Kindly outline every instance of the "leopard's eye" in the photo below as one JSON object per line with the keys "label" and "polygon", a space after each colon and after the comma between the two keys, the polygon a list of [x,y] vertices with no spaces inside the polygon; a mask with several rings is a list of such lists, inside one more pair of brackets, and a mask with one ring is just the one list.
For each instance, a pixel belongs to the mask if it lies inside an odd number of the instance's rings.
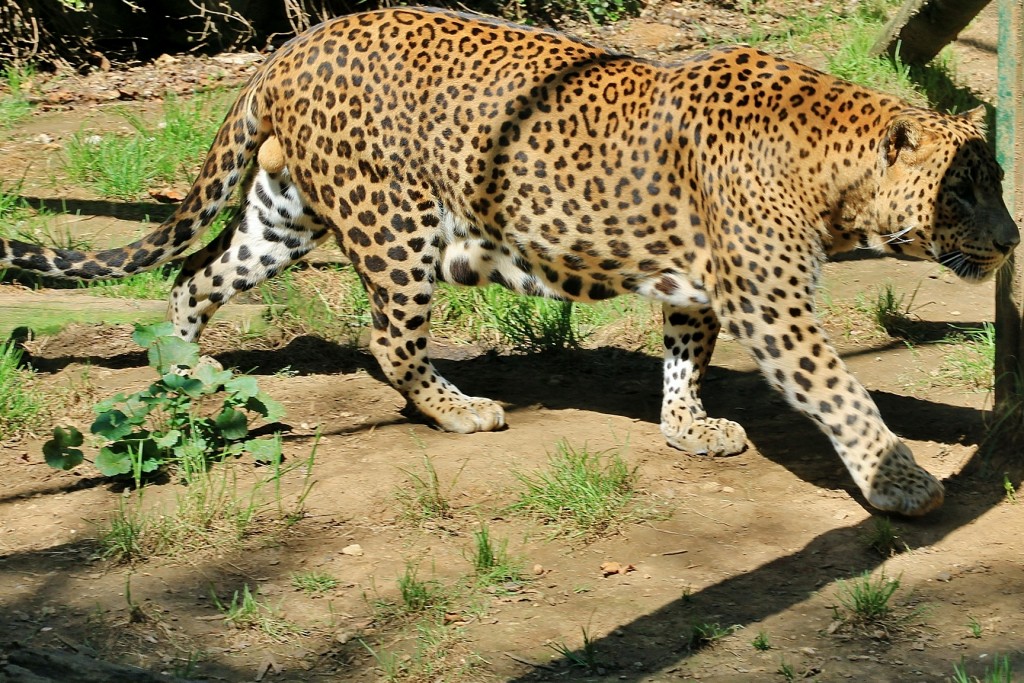
{"label": "leopard's eye", "polygon": [[968,205],[973,206],[977,204],[977,200],[974,189],[974,183],[967,181],[963,181],[952,185],[950,189],[960,201]]}
{"label": "leopard's eye", "polygon": [[978,203],[978,199],[974,193],[974,184],[970,179],[966,178],[963,180],[958,180],[949,184],[949,191],[960,201],[969,206],[974,206]]}

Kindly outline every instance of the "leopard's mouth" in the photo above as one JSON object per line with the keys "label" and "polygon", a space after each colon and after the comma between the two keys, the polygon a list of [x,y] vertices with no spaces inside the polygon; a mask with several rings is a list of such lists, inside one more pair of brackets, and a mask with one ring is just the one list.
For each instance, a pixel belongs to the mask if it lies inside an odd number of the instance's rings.
{"label": "leopard's mouth", "polygon": [[1007,259],[1007,255],[1001,254],[989,256],[980,256],[961,249],[943,252],[936,258],[937,262],[946,267],[963,280],[974,283],[979,283],[989,279],[997,272]]}

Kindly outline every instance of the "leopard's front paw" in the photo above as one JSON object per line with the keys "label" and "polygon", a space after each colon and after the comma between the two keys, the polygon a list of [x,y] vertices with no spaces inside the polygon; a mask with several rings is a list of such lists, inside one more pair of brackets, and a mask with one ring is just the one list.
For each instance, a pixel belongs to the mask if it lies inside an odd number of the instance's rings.
{"label": "leopard's front paw", "polygon": [[498,403],[490,399],[473,397],[460,397],[431,415],[442,429],[446,431],[464,434],[499,430],[505,426],[504,410]]}
{"label": "leopard's front paw", "polygon": [[745,430],[738,424],[729,420],[718,418],[702,418],[694,421],[685,427],[677,425],[661,424],[661,430],[670,446],[694,455],[728,456],[736,454],[744,450],[746,446]]}
{"label": "leopard's front paw", "polygon": [[915,462],[909,449],[903,442],[898,442],[882,456],[876,469],[871,475],[863,492],[869,503],[880,510],[895,512],[909,516],[921,516],[941,506],[944,499],[944,489],[941,482]]}

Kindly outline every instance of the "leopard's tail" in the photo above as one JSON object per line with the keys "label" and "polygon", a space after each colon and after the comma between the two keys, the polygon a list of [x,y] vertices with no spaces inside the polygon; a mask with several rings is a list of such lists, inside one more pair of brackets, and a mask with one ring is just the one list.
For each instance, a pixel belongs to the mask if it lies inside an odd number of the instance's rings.
{"label": "leopard's tail", "polygon": [[201,235],[228,201],[263,141],[271,135],[262,92],[264,68],[255,74],[242,91],[221,126],[207,156],[199,176],[184,200],[170,217],[149,234],[126,246],[97,251],[50,248],[29,243],[0,238],[0,268],[13,267],[57,278],[80,280],[110,279],[119,278],[154,268],[183,254]]}

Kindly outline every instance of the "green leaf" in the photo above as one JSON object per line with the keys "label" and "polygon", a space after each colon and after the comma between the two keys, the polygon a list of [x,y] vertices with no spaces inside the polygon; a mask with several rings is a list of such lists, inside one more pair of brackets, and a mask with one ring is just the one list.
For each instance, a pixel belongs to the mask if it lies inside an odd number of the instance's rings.
{"label": "green leaf", "polygon": [[260,391],[257,395],[250,398],[245,404],[246,408],[262,416],[269,422],[275,422],[283,418],[285,413],[285,409],[283,405],[264,392]]}
{"label": "green leaf", "polygon": [[165,434],[158,436],[154,436],[153,441],[159,448],[164,449],[171,450],[181,441],[182,433],[177,429],[169,431]]}
{"label": "green leaf", "polygon": [[224,383],[224,390],[229,393],[243,400],[256,396],[259,392],[258,384],[256,378],[246,375],[232,377],[232,378]]}
{"label": "green leaf", "polygon": [[214,366],[208,363],[200,363],[192,375],[208,387],[219,387],[232,379],[232,372],[225,370],[219,370]]}
{"label": "green leaf", "polygon": [[165,385],[172,390],[195,398],[201,396],[205,393],[203,382],[195,378],[170,372],[164,375],[162,380]]}
{"label": "green leaf", "polygon": [[132,335],[132,339],[140,346],[147,349],[161,337],[171,337],[175,336],[174,324],[168,320],[163,322],[149,325],[136,325],[135,330]]}
{"label": "green leaf", "polygon": [[257,462],[266,463],[279,462],[282,457],[281,444],[279,436],[269,438],[251,439],[245,442],[245,450],[250,453]]}
{"label": "green leaf", "polygon": [[105,476],[114,476],[131,473],[134,469],[133,464],[136,458],[141,458],[141,471],[147,473],[155,471],[164,463],[163,452],[148,432],[142,431],[130,439],[118,441],[103,447],[93,463]]}
{"label": "green leaf", "polygon": [[97,413],[105,412],[111,409],[115,406],[125,401],[127,397],[122,393],[118,393],[117,395],[100,401],[94,406],[94,411]]}
{"label": "green leaf", "polygon": [[48,465],[57,469],[70,470],[83,462],[84,456],[81,450],[74,447],[83,445],[83,436],[80,431],[72,426],[66,430],[56,426],[53,431],[53,438],[45,443],[43,447],[44,458]]}
{"label": "green leaf", "polygon": [[200,436],[193,434],[186,440],[178,445],[174,449],[175,457],[180,460],[197,458],[205,455],[210,448],[206,440]]}
{"label": "green leaf", "polygon": [[149,473],[155,471],[164,464],[164,459],[157,457],[144,457],[141,470],[145,473]]}
{"label": "green leaf", "polygon": [[95,459],[94,464],[100,472],[106,476],[116,476],[130,473],[132,470],[132,458],[130,453],[122,450],[116,450],[110,447],[103,447]]}
{"label": "green leaf", "polygon": [[248,419],[244,413],[235,410],[231,408],[225,408],[216,418],[215,423],[218,430],[226,440],[238,440],[244,438],[248,433]]}
{"label": "green leaf", "polygon": [[199,346],[194,343],[188,342],[178,337],[158,337],[149,349],[148,354],[149,365],[155,368],[162,375],[178,367],[192,368],[199,362]]}
{"label": "green leaf", "polygon": [[138,420],[140,420],[148,414],[151,408],[149,404],[155,399],[147,393],[139,392],[128,397],[123,401],[124,409],[126,414]]}
{"label": "green leaf", "polygon": [[131,418],[119,410],[109,410],[100,414],[93,423],[91,427],[91,432],[102,436],[111,441],[118,441],[132,432],[137,424],[141,423],[141,416]]}
{"label": "green leaf", "polygon": [[237,456],[241,454],[246,451],[246,444],[242,442],[236,442],[229,445],[222,451],[225,456]]}

